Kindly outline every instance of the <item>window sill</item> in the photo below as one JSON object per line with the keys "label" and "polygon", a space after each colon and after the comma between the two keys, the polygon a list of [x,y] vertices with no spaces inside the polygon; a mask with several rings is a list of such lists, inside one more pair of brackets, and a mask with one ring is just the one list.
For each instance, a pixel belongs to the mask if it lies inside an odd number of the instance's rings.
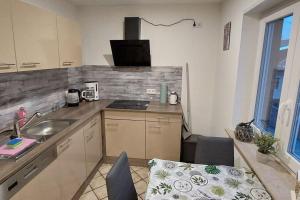
{"label": "window sill", "polygon": [[256,154],[257,148],[254,144],[250,143],[245,143],[235,139],[234,131],[226,129],[226,133],[233,139],[236,148],[241,155],[245,161],[252,169],[266,189],[270,194],[274,200],[278,200],[289,199],[291,198],[291,190],[294,190],[296,181],[295,177],[282,166],[282,165],[275,161],[271,161],[267,164],[262,164],[256,160]]}

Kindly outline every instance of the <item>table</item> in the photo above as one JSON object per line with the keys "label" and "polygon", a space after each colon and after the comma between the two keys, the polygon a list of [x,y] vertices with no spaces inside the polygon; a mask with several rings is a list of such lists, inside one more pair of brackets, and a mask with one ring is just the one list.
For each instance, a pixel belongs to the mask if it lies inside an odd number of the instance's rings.
{"label": "table", "polygon": [[182,200],[271,200],[271,198],[262,185],[251,171],[246,171],[246,169],[241,169],[233,167],[223,166],[203,165],[178,162],[157,159],[149,160],[150,171],[149,182],[146,194],[146,200],[171,200],[175,199]]}

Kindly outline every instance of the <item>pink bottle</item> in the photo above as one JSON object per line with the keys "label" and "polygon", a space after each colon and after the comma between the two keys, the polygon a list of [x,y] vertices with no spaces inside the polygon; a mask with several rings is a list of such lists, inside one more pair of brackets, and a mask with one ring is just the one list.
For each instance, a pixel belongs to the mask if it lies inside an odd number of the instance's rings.
{"label": "pink bottle", "polygon": [[23,127],[25,125],[26,119],[26,114],[27,114],[25,109],[24,107],[20,107],[20,108],[17,113],[18,118],[19,122],[19,127]]}

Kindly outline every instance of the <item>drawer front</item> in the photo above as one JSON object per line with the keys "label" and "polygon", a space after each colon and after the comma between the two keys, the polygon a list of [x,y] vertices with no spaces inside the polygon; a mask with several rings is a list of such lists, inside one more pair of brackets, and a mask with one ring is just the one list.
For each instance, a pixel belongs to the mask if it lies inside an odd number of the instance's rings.
{"label": "drawer front", "polygon": [[96,127],[94,126],[97,126],[99,122],[100,124],[100,114],[97,114],[93,117],[92,117],[90,121],[84,126],[84,130],[86,130],[91,129]]}
{"label": "drawer front", "polygon": [[180,155],[181,133],[181,123],[167,122],[148,122],[147,120],[146,125],[146,159],[151,159],[156,158],[168,160],[179,161],[180,159]]}
{"label": "drawer front", "polygon": [[176,122],[181,123],[182,119],[182,116],[177,114],[169,114],[153,113],[146,113],[146,121],[161,122]]}
{"label": "drawer front", "polygon": [[116,157],[120,155],[120,153],[124,151],[127,152],[129,158],[145,159],[145,121],[118,120],[105,119],[105,126],[106,148],[106,152],[107,156],[111,156]]}
{"label": "drawer front", "polygon": [[140,120],[145,120],[145,112],[129,112],[125,111],[127,112],[117,111],[105,111],[104,113],[105,119],[117,119],[121,120],[123,119],[127,120],[125,119],[132,120],[138,120],[142,121]]}

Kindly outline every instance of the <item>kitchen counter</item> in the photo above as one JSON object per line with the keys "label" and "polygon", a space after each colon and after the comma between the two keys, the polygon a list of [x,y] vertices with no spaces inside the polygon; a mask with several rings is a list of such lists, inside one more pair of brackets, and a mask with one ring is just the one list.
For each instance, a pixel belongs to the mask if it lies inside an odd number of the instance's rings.
{"label": "kitchen counter", "polygon": [[148,112],[172,114],[182,114],[182,109],[180,104],[176,105],[168,105],[170,104],[163,105],[158,102],[151,101],[147,109],[142,111],[138,110],[127,110],[107,108],[105,107],[114,101],[112,100],[102,100],[94,102],[85,102],[81,103],[79,107],[74,107],[62,108],[55,112],[49,113],[40,120],[49,119],[76,119],[77,121],[59,133],[54,135],[46,141],[36,146],[32,150],[16,161],[14,160],[0,160],[0,183],[2,183],[9,177],[14,174],[28,163],[34,159],[43,152],[54,145],[56,145],[58,142],[74,133],[79,126],[86,122],[86,121],[97,113],[104,110],[132,111],[137,112]]}

